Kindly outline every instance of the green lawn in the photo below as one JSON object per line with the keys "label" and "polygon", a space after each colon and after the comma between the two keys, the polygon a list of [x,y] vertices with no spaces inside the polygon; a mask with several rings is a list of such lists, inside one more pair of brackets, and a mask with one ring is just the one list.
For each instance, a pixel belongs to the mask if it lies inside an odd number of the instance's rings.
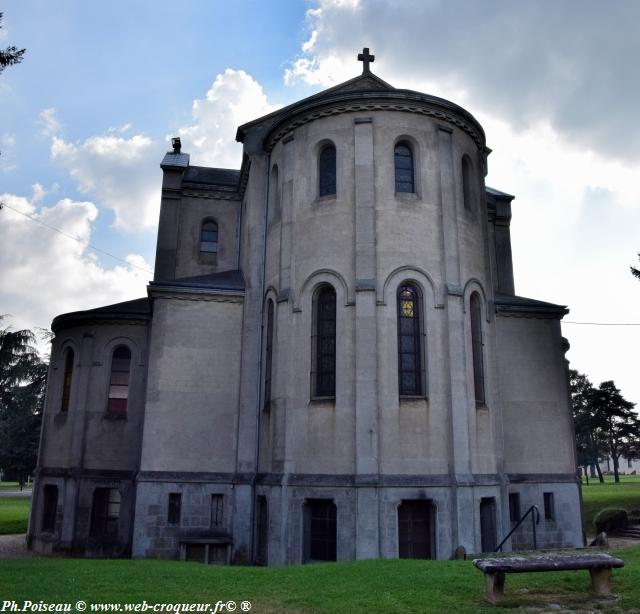
{"label": "green lawn", "polygon": [[[0,562],[0,599],[8,599],[53,602],[72,602],[81,599],[89,603],[106,602],[190,603],[251,600],[254,613],[316,613],[343,612],[392,613],[445,612],[465,613],[496,612],[484,600],[484,576],[468,561],[436,561],[384,560],[269,568],[209,566],[171,561],[49,559],[36,558]],[[594,605],[588,592],[589,577],[586,571],[508,575],[506,584],[507,598],[502,606],[510,609],[525,605],[561,604],[565,606],[592,609]],[[620,596],[617,601],[607,600],[601,603],[609,612],[624,612],[640,607],[640,547],[618,553],[627,563],[624,569],[614,571],[614,591]]]}
{"label": "green lawn", "polygon": [[[29,559],[0,561],[0,600],[8,599],[53,602],[84,600],[90,603],[112,602],[186,603],[247,600],[253,603],[252,613],[392,612],[451,612],[462,613],[495,612],[494,608],[485,603],[483,575],[468,561],[374,561],[272,568],[211,566],[170,561],[101,560],[33,558]],[[507,576],[507,598],[501,607],[512,609],[521,606],[541,606],[552,603],[572,608],[589,609],[599,608],[609,612],[623,612],[640,608],[640,547],[618,553],[628,563],[624,569],[614,571],[614,589],[619,599],[594,603],[588,592],[589,578],[586,571],[540,574],[515,574]],[[586,522],[591,522],[598,509],[614,506],[631,509],[640,507],[640,477],[629,476],[616,485],[609,477],[604,485],[592,480],[589,486],[583,485]],[[0,533],[25,532],[30,498],[0,497]]]}
{"label": "green lawn", "polygon": [[8,534],[25,533],[27,529],[28,516],[31,499],[28,497],[0,497],[0,535]]}
{"label": "green lawn", "polygon": [[590,479],[588,487],[583,479],[582,487],[584,520],[585,531],[590,535],[595,533],[593,522],[595,515],[602,509],[608,507],[622,508],[627,510],[640,509],[640,476],[620,476],[621,481],[617,485],[613,480],[613,476],[605,476],[605,484],[600,484],[597,479]]}

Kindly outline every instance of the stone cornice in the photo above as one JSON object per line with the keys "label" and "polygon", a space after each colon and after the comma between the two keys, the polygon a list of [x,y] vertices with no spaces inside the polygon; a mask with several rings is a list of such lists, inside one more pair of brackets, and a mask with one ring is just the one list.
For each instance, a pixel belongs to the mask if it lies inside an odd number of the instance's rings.
{"label": "stone cornice", "polygon": [[484,151],[486,148],[484,131],[475,118],[461,107],[443,99],[407,90],[378,91],[364,91],[346,92],[320,99],[299,107],[295,106],[283,115],[269,130],[264,140],[264,149],[270,152],[277,142],[298,127],[317,119],[343,113],[381,111],[400,111],[425,115],[455,126],[467,133],[475,142],[479,150]]}
{"label": "stone cornice", "polygon": [[168,299],[198,301],[229,302],[238,303],[242,303],[244,299],[244,291],[240,290],[235,290],[195,287],[178,287],[169,283],[166,284],[155,282],[148,286],[148,294],[150,298],[157,299]]}

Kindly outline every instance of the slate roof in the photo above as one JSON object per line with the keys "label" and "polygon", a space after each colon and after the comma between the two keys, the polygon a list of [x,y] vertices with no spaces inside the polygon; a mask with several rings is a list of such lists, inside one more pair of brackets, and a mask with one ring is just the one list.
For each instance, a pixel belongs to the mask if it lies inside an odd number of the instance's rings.
{"label": "slate roof", "polygon": [[196,288],[217,290],[238,291],[244,291],[245,287],[245,283],[243,275],[240,270],[232,270],[223,272],[196,276],[179,278],[174,280],[160,281],[154,281],[149,284],[152,287]]}
{"label": "slate roof", "polygon": [[455,113],[467,119],[479,133],[483,146],[485,138],[483,129],[479,123],[468,111],[456,104],[445,99],[412,90],[395,88],[370,71],[357,76],[345,82],[284,107],[266,115],[239,126],[236,133],[236,140],[243,143],[246,135],[255,129],[258,134],[263,138],[277,125],[300,113],[306,112],[327,104],[365,99],[374,100],[378,99],[395,100],[401,99],[411,102],[426,102],[447,111]]}
{"label": "slate roof", "polygon": [[52,330],[55,332],[63,327],[98,320],[111,320],[116,321],[125,320],[148,321],[151,315],[150,303],[147,297],[118,303],[93,309],[73,312],[59,315],[52,322]]}
{"label": "slate roof", "polygon": [[509,295],[495,294],[495,306],[497,312],[526,313],[531,314],[546,315],[556,317],[561,317],[569,313],[569,309],[565,306],[514,295]]}
{"label": "slate roof", "polygon": [[488,187],[490,186],[485,186],[486,193],[492,196],[499,197],[503,197],[511,200],[515,198],[515,196],[498,190],[494,188]]}
{"label": "slate roof", "polygon": [[183,183],[198,185],[214,186],[224,190],[230,190],[235,191],[239,188],[240,171],[233,169],[213,168],[198,166],[189,166],[185,171],[183,177]]}

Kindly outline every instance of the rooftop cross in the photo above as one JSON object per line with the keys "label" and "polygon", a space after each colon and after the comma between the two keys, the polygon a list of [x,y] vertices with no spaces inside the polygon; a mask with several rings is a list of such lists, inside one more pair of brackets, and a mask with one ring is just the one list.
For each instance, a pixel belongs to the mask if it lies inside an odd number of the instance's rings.
{"label": "rooftop cross", "polygon": [[363,75],[370,72],[369,64],[375,61],[375,56],[369,54],[369,48],[365,47],[362,53],[358,54],[357,59],[363,62]]}

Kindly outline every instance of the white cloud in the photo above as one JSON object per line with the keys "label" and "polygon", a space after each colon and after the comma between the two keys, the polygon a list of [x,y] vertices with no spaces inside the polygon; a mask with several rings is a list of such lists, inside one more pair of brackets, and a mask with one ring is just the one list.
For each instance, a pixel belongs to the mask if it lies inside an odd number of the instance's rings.
{"label": "white cloud", "polygon": [[[152,275],[131,265],[151,269],[140,255],[131,254],[126,257],[127,263],[109,268],[103,267],[89,248],[92,232],[92,224],[98,216],[98,208],[92,202],[75,202],[67,198],[58,201],[53,207],[38,206],[43,193],[42,186],[35,184],[31,198],[7,193],[0,195],[0,199],[8,205],[2,212],[3,239],[0,243],[0,301],[3,313],[11,314],[11,325],[18,328],[48,327],[53,317],[61,313],[95,307],[144,296],[146,284]],[[78,239],[73,240],[17,213],[8,207],[15,209]]]}
{"label": "white cloud", "polygon": [[563,2],[557,3],[460,0],[405,0],[401,4],[382,0],[362,2],[343,2],[335,0],[318,0],[316,9],[307,12],[307,25],[310,33],[316,32],[312,46],[306,46],[285,72],[286,83],[300,80],[310,84],[328,86],[359,74],[356,52],[366,45],[376,55],[373,71],[398,87],[418,89],[416,81],[425,80],[448,85],[447,91],[432,92],[450,98],[450,91],[465,90],[474,109],[490,110],[519,129],[545,120],[567,140],[604,151],[609,155],[632,160],[640,150],[640,127],[635,119],[640,91],[640,73],[636,66],[640,51],[637,23],[640,18],[640,3],[622,0],[614,3],[586,2]]}
{"label": "white cloud", "polygon": [[162,144],[143,135],[135,135],[129,138],[107,133],[73,143],[56,136],[52,138],[51,157],[66,167],[83,194],[89,194],[100,205],[111,209],[115,216],[114,225],[125,230],[143,230],[153,228],[157,223],[160,200],[161,177],[158,167],[161,158]]}
{"label": "white cloud", "polygon": [[183,151],[191,153],[191,163],[195,165],[204,165],[220,167],[239,168],[241,163],[242,147],[234,141],[237,127],[244,123],[276,110],[278,106],[270,104],[260,84],[244,71],[228,69],[222,74],[218,74],[204,99],[196,99],[193,104],[194,124],[178,129],[183,143]]}
{"label": "white cloud", "polygon": [[38,116],[38,123],[41,128],[41,134],[46,137],[50,137],[56,135],[60,132],[61,125],[56,116],[56,109],[51,107],[50,108],[46,108],[41,111]]}
{"label": "white cloud", "polygon": [[[119,127],[107,129],[106,133],[75,142],[66,141],[62,136],[53,136],[51,144],[51,157],[66,168],[74,179],[81,193],[89,195],[98,205],[112,210],[115,216],[114,226],[126,230],[146,230],[154,228],[157,224],[160,201],[161,175],[158,166],[167,147],[165,142],[140,134],[129,137],[123,136],[132,128],[129,123]],[[183,151],[190,153],[192,165],[240,168],[242,147],[235,143],[235,132],[238,125],[275,110],[276,106],[269,104],[261,86],[245,72],[228,69],[224,73],[218,75],[204,98],[195,100],[193,104],[194,124],[177,129],[183,141]]]}

